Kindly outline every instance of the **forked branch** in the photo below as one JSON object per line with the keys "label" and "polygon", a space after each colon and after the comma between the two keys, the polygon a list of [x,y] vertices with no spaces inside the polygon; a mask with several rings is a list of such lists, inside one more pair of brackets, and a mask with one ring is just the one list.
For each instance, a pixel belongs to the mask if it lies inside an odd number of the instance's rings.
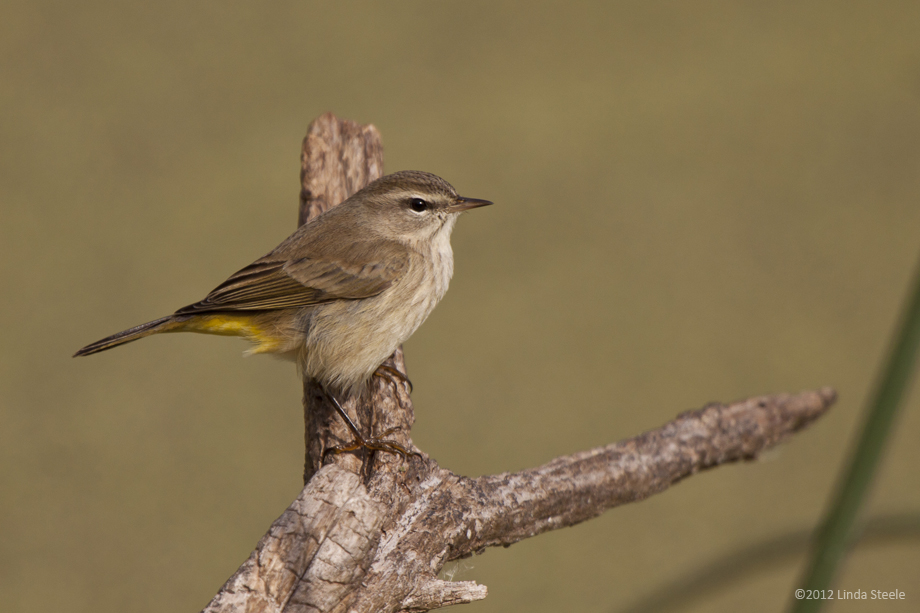
{"label": "forked branch", "polygon": [[[621,504],[644,499],[701,470],[754,457],[820,417],[836,399],[833,389],[765,396],[688,412],[658,429],[618,443],[562,457],[534,469],[470,479],[443,469],[424,453],[405,460],[386,454],[347,453],[322,459],[323,450],[349,437],[312,381],[304,381],[307,453],[304,489],[296,501],[275,521],[250,556],[203,611],[208,612],[368,612],[424,611],[485,598],[486,588],[473,582],[448,582],[436,577],[445,562],[477,553],[489,546],[506,545],[554,529],[577,524]],[[326,115],[312,123],[305,142],[301,220],[308,219],[382,174],[382,149],[376,129]],[[364,396],[344,407],[375,433],[398,427],[396,441],[414,450],[409,434],[414,417],[411,402],[404,384],[375,378]],[[405,373],[401,350],[386,363]]]}

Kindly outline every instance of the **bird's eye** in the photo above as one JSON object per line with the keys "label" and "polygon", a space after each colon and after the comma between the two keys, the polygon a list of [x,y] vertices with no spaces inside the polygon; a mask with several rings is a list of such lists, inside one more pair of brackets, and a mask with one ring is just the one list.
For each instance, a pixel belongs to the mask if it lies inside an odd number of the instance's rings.
{"label": "bird's eye", "polygon": [[420,198],[411,198],[409,201],[409,207],[414,211],[420,213],[427,210],[431,207],[428,202]]}

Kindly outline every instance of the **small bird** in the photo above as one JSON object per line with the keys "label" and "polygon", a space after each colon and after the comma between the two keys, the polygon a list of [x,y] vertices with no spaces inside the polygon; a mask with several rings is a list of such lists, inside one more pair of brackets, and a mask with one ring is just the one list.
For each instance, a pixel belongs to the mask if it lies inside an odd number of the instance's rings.
{"label": "small bird", "polygon": [[192,332],[244,337],[255,344],[247,354],[271,353],[296,361],[304,375],[318,381],[356,440],[341,451],[363,447],[406,455],[405,449],[390,441],[362,435],[339,402],[359,393],[385,360],[422,324],[445,293],[454,270],[450,236],[458,216],[463,211],[492,204],[486,200],[461,197],[449,183],[434,174],[417,171],[404,171],[381,177],[339,204],[304,224],[268,254],[229,277],[202,300],[159,319],[126,330],[81,348],[73,357],[90,355],[154,334],[169,332]]}

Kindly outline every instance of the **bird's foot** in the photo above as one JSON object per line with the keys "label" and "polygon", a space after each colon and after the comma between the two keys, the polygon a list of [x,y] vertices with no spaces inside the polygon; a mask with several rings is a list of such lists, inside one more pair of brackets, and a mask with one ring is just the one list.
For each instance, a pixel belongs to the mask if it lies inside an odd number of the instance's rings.
{"label": "bird's foot", "polygon": [[400,444],[385,438],[399,428],[390,428],[378,437],[372,437],[366,438],[353,432],[355,438],[351,443],[332,447],[325,450],[323,455],[324,459],[329,454],[337,454],[363,448],[373,451],[381,451],[400,455],[404,461],[409,455],[415,455],[421,457],[420,453],[408,450]]}
{"label": "bird's foot", "polygon": [[413,385],[410,379],[404,374],[397,369],[386,365],[382,364],[374,371],[373,375],[385,379],[393,384],[395,390],[398,391],[398,384],[400,381],[405,383],[408,387],[409,393],[411,394],[413,390]]}

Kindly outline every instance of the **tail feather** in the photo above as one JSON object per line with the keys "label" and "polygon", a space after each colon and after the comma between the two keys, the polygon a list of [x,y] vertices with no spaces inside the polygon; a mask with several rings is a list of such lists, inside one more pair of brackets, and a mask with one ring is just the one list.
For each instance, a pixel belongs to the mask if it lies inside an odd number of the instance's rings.
{"label": "tail feather", "polygon": [[123,344],[128,343],[153,334],[170,331],[174,328],[178,327],[179,323],[173,316],[168,316],[143,324],[142,324],[110,336],[86,346],[76,352],[73,357],[89,355],[97,353]]}

